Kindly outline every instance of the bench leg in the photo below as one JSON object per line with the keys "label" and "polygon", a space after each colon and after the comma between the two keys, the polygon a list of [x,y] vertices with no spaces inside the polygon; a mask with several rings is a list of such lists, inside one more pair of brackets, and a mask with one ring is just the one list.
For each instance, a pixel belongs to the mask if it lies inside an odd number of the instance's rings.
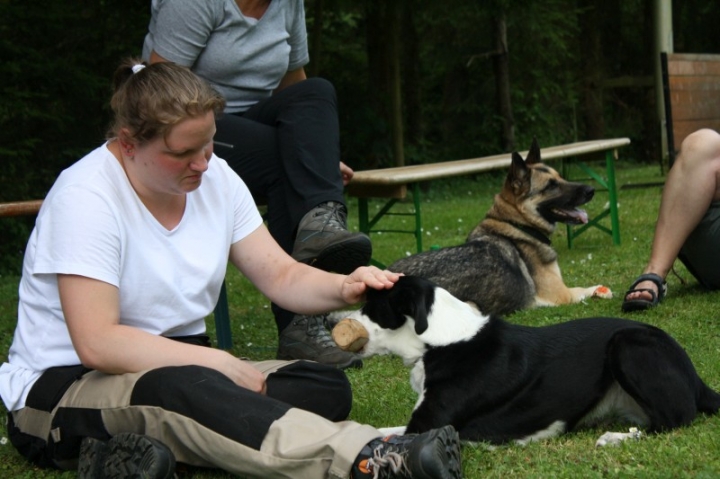
{"label": "bench leg", "polygon": [[[377,213],[371,219],[369,211],[369,202],[368,198],[358,197],[358,216],[359,230],[364,233],[370,236],[372,232],[407,233],[413,234],[415,238],[417,252],[423,251],[422,238],[422,224],[420,187],[418,183],[414,183],[409,185],[412,192],[414,213],[395,213],[390,211],[399,200],[394,198],[389,199]],[[414,230],[389,229],[373,229],[378,222],[386,215],[409,216],[414,216]],[[370,263],[381,268],[385,268],[384,264],[373,258]]]}
{"label": "bench leg", "polygon": [[568,249],[572,249],[573,248],[574,238],[576,235],[576,233],[571,225],[566,225],[567,239]]}
{"label": "bench leg", "polygon": [[422,228],[421,207],[421,203],[420,190],[419,183],[412,183],[412,193],[415,212],[414,214],[415,218],[415,227],[416,247],[418,253],[423,251],[422,238]]}
{"label": "bench leg", "polygon": [[[608,150],[605,155],[605,170],[607,179],[604,179],[582,162],[577,165],[587,174],[605,189],[608,191],[608,206],[605,210],[588,221],[587,225],[577,228],[570,225],[566,225],[567,231],[568,248],[572,249],[575,238],[583,233],[592,226],[611,235],[614,245],[620,245],[620,232],[618,202],[617,188],[615,174],[615,160],[616,150]],[[607,228],[600,224],[600,220],[609,215],[610,217],[611,228]],[[562,173],[563,177],[568,178],[568,174],[565,161],[563,161],[562,168]]]}
{"label": "bench leg", "polygon": [[[369,213],[368,198],[358,198],[358,211],[359,231],[369,236],[371,233],[371,222],[369,218]],[[385,269],[386,265],[371,257],[370,264],[382,269]],[[373,225],[380,219],[377,215],[372,223]]]}
{"label": "bench leg", "polygon": [[223,281],[218,301],[214,311],[214,317],[218,347],[225,350],[232,348],[232,333],[230,327],[229,309],[228,305],[226,285],[225,281]]}
{"label": "bench leg", "polygon": [[370,234],[369,220],[368,199],[366,198],[358,198],[359,230],[369,236]]}
{"label": "bench leg", "polygon": [[609,197],[609,206],[611,221],[613,243],[616,245],[620,245],[620,229],[619,218],[618,199],[615,172],[615,160],[616,150],[611,150],[606,152],[606,161],[607,185]]}

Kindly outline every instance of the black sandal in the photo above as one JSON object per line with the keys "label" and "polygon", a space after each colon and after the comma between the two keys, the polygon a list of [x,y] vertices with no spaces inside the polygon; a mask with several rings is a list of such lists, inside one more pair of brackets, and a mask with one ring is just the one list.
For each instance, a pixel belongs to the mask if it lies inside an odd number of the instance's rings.
{"label": "black sandal", "polygon": [[[639,276],[626,292],[622,307],[622,312],[643,311],[656,306],[663,300],[667,292],[667,284],[665,280],[658,275],[653,273],[647,273]],[[627,295],[634,292],[647,292],[652,296],[652,300],[640,299],[627,300]],[[638,284],[645,281],[650,281],[654,283],[658,290],[657,294],[654,290],[646,288],[635,288]]]}

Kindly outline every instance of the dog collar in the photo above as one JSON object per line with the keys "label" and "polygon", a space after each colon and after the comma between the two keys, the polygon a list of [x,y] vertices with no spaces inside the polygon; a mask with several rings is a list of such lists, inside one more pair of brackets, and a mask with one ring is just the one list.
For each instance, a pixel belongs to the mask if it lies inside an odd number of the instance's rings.
{"label": "dog collar", "polygon": [[526,225],[510,222],[511,225],[536,239],[542,243],[546,245],[551,245],[551,241],[549,237],[541,232],[541,231],[535,228]]}

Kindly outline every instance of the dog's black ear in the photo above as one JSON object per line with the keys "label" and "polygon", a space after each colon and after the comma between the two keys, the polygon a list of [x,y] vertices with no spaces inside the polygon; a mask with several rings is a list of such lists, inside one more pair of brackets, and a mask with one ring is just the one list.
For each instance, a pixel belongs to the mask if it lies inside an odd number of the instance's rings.
{"label": "dog's black ear", "polygon": [[526,159],[526,164],[530,165],[535,164],[541,163],[541,158],[540,149],[537,142],[537,140],[534,136],[534,138]]}
{"label": "dog's black ear", "polygon": [[419,335],[426,331],[428,327],[428,318],[434,299],[434,293],[435,285],[429,281],[421,278],[409,276],[402,277],[391,289],[391,294],[390,301],[391,307],[398,317],[411,316],[415,322],[415,332]]}
{"label": "dog's black ear", "polygon": [[396,329],[402,326],[405,321],[403,317],[399,317],[391,306],[390,297],[392,290],[376,290],[369,287],[366,294],[366,301],[362,309],[362,313],[370,318],[374,322],[378,324],[381,328],[388,329]]}
{"label": "dog's black ear", "polygon": [[411,316],[415,319],[415,331],[418,336],[425,332],[428,328],[428,321],[429,311],[426,303],[425,302],[424,298],[417,298],[415,305],[416,305],[415,313]]}

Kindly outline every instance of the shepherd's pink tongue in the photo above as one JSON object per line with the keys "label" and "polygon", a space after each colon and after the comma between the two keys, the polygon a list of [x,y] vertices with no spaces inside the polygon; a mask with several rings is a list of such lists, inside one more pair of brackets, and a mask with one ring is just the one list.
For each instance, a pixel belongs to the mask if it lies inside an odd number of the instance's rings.
{"label": "shepherd's pink tongue", "polygon": [[[582,209],[577,208],[572,210],[566,210],[564,211],[567,216],[572,219],[575,220],[575,224],[584,224],[588,223],[588,214]],[[567,222],[570,223],[572,222]]]}
{"label": "shepherd's pink tongue", "polygon": [[588,221],[588,216],[587,212],[581,209],[576,209],[575,212],[577,214],[573,215],[573,216],[577,217],[582,224],[586,224]]}

